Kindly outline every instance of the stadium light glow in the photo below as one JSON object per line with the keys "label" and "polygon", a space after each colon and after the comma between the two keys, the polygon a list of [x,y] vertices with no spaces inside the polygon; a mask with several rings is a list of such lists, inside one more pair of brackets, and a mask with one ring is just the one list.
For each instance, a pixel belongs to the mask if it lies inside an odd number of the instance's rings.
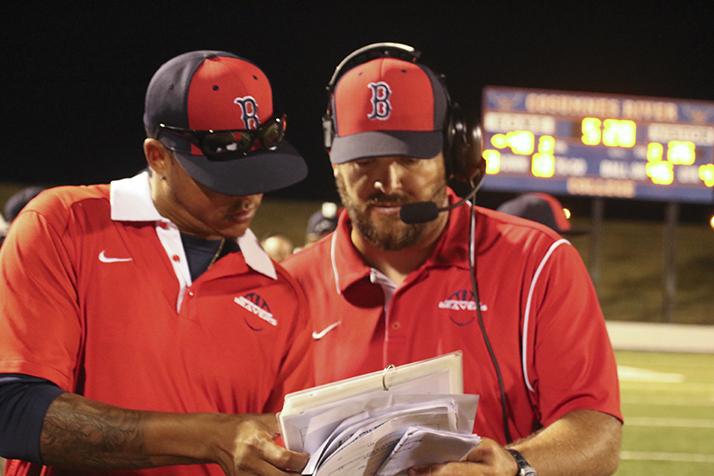
{"label": "stadium light glow", "polygon": [[501,161],[500,156],[500,152],[496,150],[491,149],[487,149],[482,152],[482,156],[486,163],[486,173],[491,175],[500,173],[500,165]]}
{"label": "stadium light glow", "polygon": [[503,134],[495,134],[491,139],[491,144],[495,147],[499,149],[503,149],[503,148],[507,147],[508,143],[507,135]]}
{"label": "stadium light glow", "polygon": [[714,187],[714,164],[707,164],[699,167],[698,174],[700,179],[704,182],[707,187]]}
{"label": "stadium light glow", "polygon": [[695,144],[690,141],[669,141],[668,144],[667,156],[668,160],[677,165],[692,165],[695,161]]}
{"label": "stadium light glow", "polygon": [[647,148],[647,160],[650,162],[657,162],[663,160],[663,145],[656,142],[651,142],[653,143],[648,143]]}
{"label": "stadium light glow", "polygon": [[549,178],[554,176],[555,172],[555,157],[551,154],[537,153],[533,155],[531,168],[533,176],[543,178]]}
{"label": "stadium light glow", "polygon": [[514,154],[523,155],[530,155],[533,153],[535,144],[535,138],[533,132],[529,131],[524,131],[515,131],[507,133],[508,146],[510,147]]}
{"label": "stadium light glow", "polygon": [[674,179],[673,164],[666,162],[651,162],[646,165],[646,173],[653,183],[659,185],[668,185],[672,183]]}

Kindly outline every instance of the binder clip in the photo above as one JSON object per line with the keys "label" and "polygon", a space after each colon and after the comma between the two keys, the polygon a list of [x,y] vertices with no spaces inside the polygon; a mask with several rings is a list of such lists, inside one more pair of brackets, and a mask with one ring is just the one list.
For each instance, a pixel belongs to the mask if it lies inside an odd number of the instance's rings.
{"label": "binder clip", "polygon": [[389,364],[383,371],[382,378],[382,382],[383,390],[385,391],[389,391],[389,388],[386,381],[389,371],[394,369],[396,365],[392,364]]}

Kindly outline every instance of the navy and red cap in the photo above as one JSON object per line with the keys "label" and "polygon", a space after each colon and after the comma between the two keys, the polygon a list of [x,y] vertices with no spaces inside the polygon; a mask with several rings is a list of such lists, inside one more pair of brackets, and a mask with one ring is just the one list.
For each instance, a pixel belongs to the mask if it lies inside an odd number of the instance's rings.
{"label": "navy and red cap", "polygon": [[[148,136],[156,138],[159,132],[159,124],[186,129],[201,130],[219,130],[254,129],[275,114],[271,87],[268,79],[261,69],[249,61],[230,52],[202,50],[185,53],[166,62],[156,71],[147,88],[145,101],[144,124]],[[203,155],[200,149],[184,139],[168,134],[161,134],[161,141],[170,146],[181,165],[199,183],[217,192],[232,195],[247,195],[267,192],[289,186],[302,180],[307,174],[307,167],[302,156],[284,139],[275,150],[261,149],[252,152],[244,157],[227,160],[213,160]]]}
{"label": "navy and red cap", "polygon": [[574,235],[588,233],[588,230],[582,229],[574,229],[566,216],[562,205],[558,199],[551,195],[545,193],[535,192],[530,193],[525,193],[505,202],[498,207],[499,211],[540,223],[549,227],[562,235]]}
{"label": "navy and red cap", "polygon": [[332,100],[332,106],[335,134],[329,154],[332,163],[337,164],[361,158],[381,156],[407,156],[417,158],[431,158],[442,151],[448,104],[448,96],[441,80],[427,66],[393,57],[381,57],[358,65],[346,72],[336,83]]}

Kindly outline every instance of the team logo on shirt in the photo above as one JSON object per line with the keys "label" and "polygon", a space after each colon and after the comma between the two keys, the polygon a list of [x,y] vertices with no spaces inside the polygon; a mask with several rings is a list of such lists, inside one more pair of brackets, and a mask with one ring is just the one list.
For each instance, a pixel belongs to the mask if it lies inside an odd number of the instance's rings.
{"label": "team logo on shirt", "polygon": [[[437,308],[449,311],[449,319],[458,326],[465,326],[471,323],[476,317],[476,304],[472,290],[461,289],[451,293],[447,298],[439,302]],[[485,311],[489,309],[485,304],[481,303],[481,312]]]}
{"label": "team logo on shirt", "polygon": [[266,300],[256,293],[251,292],[239,297],[234,297],[234,302],[251,313],[251,315],[245,317],[246,324],[254,331],[260,331],[264,330],[264,326],[263,322],[266,322],[272,326],[277,326],[278,322],[273,315]]}

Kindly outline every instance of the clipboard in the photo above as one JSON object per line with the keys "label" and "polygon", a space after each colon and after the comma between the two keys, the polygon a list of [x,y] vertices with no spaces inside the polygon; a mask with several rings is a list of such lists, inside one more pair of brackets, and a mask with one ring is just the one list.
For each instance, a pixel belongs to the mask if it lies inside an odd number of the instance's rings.
{"label": "clipboard", "polygon": [[419,394],[463,394],[463,374],[462,351],[455,351],[443,355],[399,366],[390,365],[382,370],[322,385],[285,395],[283,408],[277,415],[282,435],[287,448],[298,448],[302,446],[302,441],[297,441],[301,432],[292,425],[286,427],[286,420],[295,421],[295,416],[312,413],[322,408],[334,407],[342,400],[351,400],[362,395],[366,396],[377,392],[408,393],[417,393],[413,389],[416,384],[419,388]]}

